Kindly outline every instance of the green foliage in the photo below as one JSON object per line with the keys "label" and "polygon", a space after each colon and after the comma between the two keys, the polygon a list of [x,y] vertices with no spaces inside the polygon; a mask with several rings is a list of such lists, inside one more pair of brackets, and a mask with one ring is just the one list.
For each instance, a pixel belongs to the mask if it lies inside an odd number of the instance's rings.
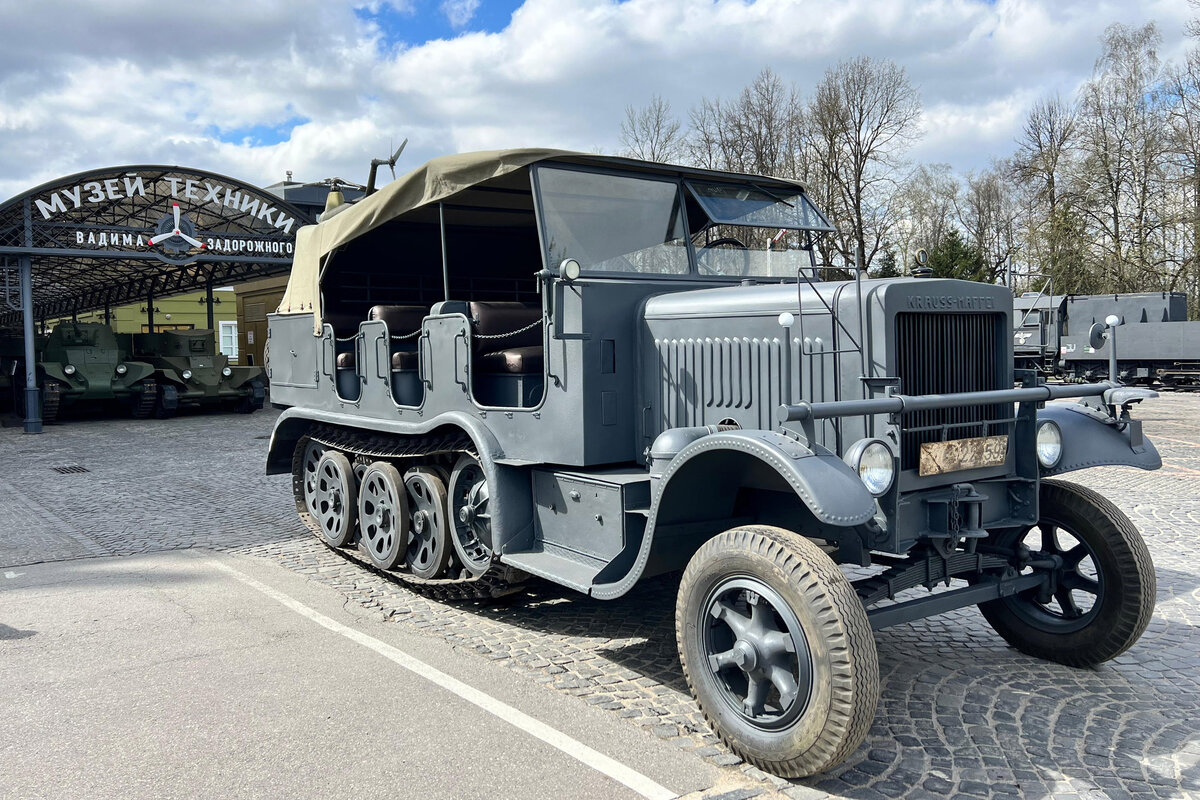
{"label": "green foliage", "polygon": [[902,273],[898,265],[894,251],[889,248],[884,250],[879,258],[878,267],[869,272],[870,276],[876,278],[889,278],[900,277]]}
{"label": "green foliage", "polygon": [[929,265],[935,277],[950,278],[977,281],[989,281],[990,277],[988,267],[979,248],[964,239],[957,229],[950,229],[937,246],[929,251]]}

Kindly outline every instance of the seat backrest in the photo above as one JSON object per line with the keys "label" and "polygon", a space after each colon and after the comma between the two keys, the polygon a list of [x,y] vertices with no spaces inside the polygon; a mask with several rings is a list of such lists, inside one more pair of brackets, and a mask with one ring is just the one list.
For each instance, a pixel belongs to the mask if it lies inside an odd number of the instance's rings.
{"label": "seat backrest", "polygon": [[[540,307],[526,305],[519,302],[510,301],[506,302],[469,302],[470,317],[473,322],[473,329],[476,336],[490,336],[509,333],[524,328],[541,319],[542,312]],[[543,343],[542,330],[536,326],[519,334],[495,339],[474,339],[476,352],[491,352],[520,347],[538,346]]]}
{"label": "seat backrest", "polygon": [[377,320],[386,322],[390,336],[402,336],[413,332],[421,328],[424,319],[428,312],[424,306],[414,305],[375,305],[368,312],[368,320]]}

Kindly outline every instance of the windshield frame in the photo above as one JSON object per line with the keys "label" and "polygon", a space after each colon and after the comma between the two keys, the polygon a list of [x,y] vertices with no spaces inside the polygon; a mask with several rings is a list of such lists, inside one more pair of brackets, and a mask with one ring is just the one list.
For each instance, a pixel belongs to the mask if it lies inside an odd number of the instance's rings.
{"label": "windshield frame", "polygon": [[[558,161],[545,161],[530,166],[530,177],[540,250],[544,268],[555,275],[560,275],[560,264],[547,263],[547,216],[543,208],[543,199],[539,173],[543,170],[571,171],[673,184],[676,188],[678,208],[685,209],[689,194],[708,220],[708,224],[693,231],[688,213],[682,212],[680,217],[688,259],[688,271],[683,273],[654,273],[630,271],[596,270],[583,266],[582,275],[588,279],[680,281],[711,283],[739,283],[749,279],[759,282],[795,282],[798,276],[725,275],[701,273],[694,238],[710,228],[720,224],[749,229],[771,230],[779,227],[716,222],[688,183],[694,180],[704,183],[720,183],[736,186],[744,186],[774,197],[783,196],[783,190],[767,189],[745,176],[743,180],[715,180],[705,175],[674,174],[666,175],[634,170],[612,169]],[[808,228],[790,227],[786,229],[808,234],[809,247],[799,249],[815,255],[816,238],[833,230],[824,215],[808,198],[802,187],[795,185],[794,190],[829,228]]]}

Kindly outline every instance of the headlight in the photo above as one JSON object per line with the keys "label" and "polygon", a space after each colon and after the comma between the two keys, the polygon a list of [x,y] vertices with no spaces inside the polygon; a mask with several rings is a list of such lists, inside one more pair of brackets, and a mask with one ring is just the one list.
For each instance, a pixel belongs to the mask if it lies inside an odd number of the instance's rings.
{"label": "headlight", "polygon": [[886,444],[876,439],[866,439],[858,441],[851,447],[845,459],[850,466],[855,469],[864,485],[873,496],[881,496],[889,490],[894,479],[895,465],[893,456]]}
{"label": "headlight", "polygon": [[185,370],[181,373],[184,380],[190,380],[193,374],[191,370]]}
{"label": "headlight", "polygon": [[1057,465],[1062,455],[1062,437],[1060,428],[1055,422],[1047,420],[1038,425],[1036,437],[1036,452],[1039,463],[1046,468],[1051,468]]}
{"label": "headlight", "polygon": [[65,374],[69,376],[74,375],[76,371],[76,366],[69,364],[64,366],[63,370]]}
{"label": "headlight", "polygon": [[223,368],[221,373],[224,377],[228,378],[233,374],[231,368],[227,366],[227,367]]}
{"label": "headlight", "polygon": [[128,370],[127,366],[123,364],[119,364],[116,368],[116,374],[121,375],[125,375]]}

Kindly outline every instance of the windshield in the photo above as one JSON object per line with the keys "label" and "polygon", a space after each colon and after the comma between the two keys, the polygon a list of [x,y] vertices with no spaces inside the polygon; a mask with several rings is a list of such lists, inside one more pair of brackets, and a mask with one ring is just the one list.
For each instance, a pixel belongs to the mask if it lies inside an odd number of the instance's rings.
{"label": "windshield", "polygon": [[674,181],[663,181],[548,167],[536,169],[548,267],[555,268],[566,258],[576,259],[584,270],[630,273],[687,274],[690,269],[679,187]]}
{"label": "windshield", "polygon": [[689,181],[687,185],[713,223],[783,229],[822,231],[833,231],[832,227],[800,191],[768,191],[752,185]]}

